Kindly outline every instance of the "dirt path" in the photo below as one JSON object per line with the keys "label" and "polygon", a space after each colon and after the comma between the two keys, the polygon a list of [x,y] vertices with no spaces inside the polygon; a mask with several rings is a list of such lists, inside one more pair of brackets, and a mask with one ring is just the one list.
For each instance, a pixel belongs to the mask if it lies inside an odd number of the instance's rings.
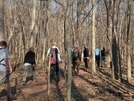
{"label": "dirt path", "polygon": [[[110,78],[109,68],[105,68],[105,67],[97,69],[97,73],[96,76],[92,76],[92,71],[90,67],[86,72],[84,69],[82,64],[81,66],[79,75],[73,76],[72,83],[72,101],[123,101],[124,98],[125,100],[126,101],[134,101],[133,96],[134,86],[129,84],[123,84],[116,81],[112,81]],[[47,97],[47,82],[46,75],[44,71],[40,69],[37,70],[37,76],[38,82],[34,82],[31,80],[30,73],[29,73],[28,77],[28,81],[26,85],[22,85],[22,83],[23,69],[16,69],[16,70],[11,76],[11,81],[12,93],[17,95],[17,99],[13,101],[46,101]],[[50,101],[64,101],[64,100],[66,96],[66,88],[64,75],[63,64],[60,69],[61,69],[61,75],[60,79],[61,79],[59,83],[56,83],[54,79],[51,83],[50,96]],[[6,98],[4,89],[4,85],[3,83],[0,87],[0,92],[1,90],[0,97],[0,101],[6,101]]]}

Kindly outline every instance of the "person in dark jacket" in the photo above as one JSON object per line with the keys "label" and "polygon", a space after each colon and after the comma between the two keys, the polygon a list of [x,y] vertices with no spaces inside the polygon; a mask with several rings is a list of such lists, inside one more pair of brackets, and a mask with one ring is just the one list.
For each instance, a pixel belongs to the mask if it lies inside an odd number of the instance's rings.
{"label": "person in dark jacket", "polygon": [[89,61],[89,51],[87,46],[85,46],[83,52],[83,58],[85,65],[85,69],[89,68],[88,67]]}
{"label": "person in dark jacket", "polygon": [[25,85],[26,84],[27,72],[30,71],[32,72],[33,80],[34,81],[36,82],[37,80],[36,81],[35,67],[35,63],[36,65],[35,60],[35,55],[34,48],[32,47],[30,47],[28,52],[25,54],[24,61],[24,70],[23,81],[23,85]]}
{"label": "person in dark jacket", "polygon": [[101,51],[101,59],[102,63],[101,66],[102,68],[105,63],[105,47],[103,45],[103,49]]}

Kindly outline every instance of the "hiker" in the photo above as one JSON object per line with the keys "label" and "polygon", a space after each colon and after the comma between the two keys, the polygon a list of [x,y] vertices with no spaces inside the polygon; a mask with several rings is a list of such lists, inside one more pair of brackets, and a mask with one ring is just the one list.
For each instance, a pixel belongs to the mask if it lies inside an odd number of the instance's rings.
{"label": "hiker", "polygon": [[100,63],[101,53],[100,49],[97,47],[96,46],[95,53],[95,59],[98,67],[100,67]]}
{"label": "hiker", "polygon": [[25,54],[24,61],[24,69],[23,82],[22,84],[25,85],[26,84],[26,80],[28,71],[31,71],[32,73],[32,78],[34,79],[31,79],[35,82],[37,82],[36,78],[35,67],[36,63],[35,60],[35,56],[34,47],[30,47],[28,52]]}
{"label": "hiker", "polygon": [[85,65],[85,69],[88,69],[89,59],[89,50],[87,46],[84,46],[83,54],[83,58]]}
{"label": "hiker", "polygon": [[81,51],[79,47],[78,48],[78,44],[77,42],[75,46],[73,46],[71,55],[72,57],[72,66],[73,64],[72,73],[73,77],[75,74],[75,69],[77,69],[77,73],[76,71],[77,75],[79,72],[79,68],[81,60]]}
{"label": "hiker", "polygon": [[[105,62],[105,47],[103,45],[103,49],[101,51],[101,59],[103,66]],[[101,67],[103,67],[102,64]]]}
{"label": "hiker", "polygon": [[[49,54],[51,58],[50,61],[50,73],[51,71],[53,76],[54,73],[53,72],[56,72],[56,80],[57,82],[60,81],[60,73],[59,66],[59,62],[61,62],[60,53],[59,49],[56,45],[56,42],[54,42],[51,48],[49,48],[47,52],[47,56],[46,56],[48,60],[49,58]],[[52,69],[54,69],[54,70],[52,73]],[[51,73],[50,74],[51,76]]]}
{"label": "hiker", "polygon": [[11,92],[10,79],[10,75],[12,72],[13,71],[12,68],[10,61],[10,57],[9,56],[7,48],[6,50],[7,45],[6,41],[0,41],[0,78],[1,80],[5,77],[4,81],[5,85],[5,89],[7,92],[7,101],[10,101],[16,98],[11,94]]}

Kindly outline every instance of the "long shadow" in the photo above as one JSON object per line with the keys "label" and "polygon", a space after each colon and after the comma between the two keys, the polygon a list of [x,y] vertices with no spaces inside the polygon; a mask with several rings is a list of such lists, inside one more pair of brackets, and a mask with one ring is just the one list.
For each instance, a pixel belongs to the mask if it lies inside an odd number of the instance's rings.
{"label": "long shadow", "polygon": [[19,66],[23,63],[19,63],[17,64],[13,67],[14,71],[18,68],[19,68]]}
{"label": "long shadow", "polygon": [[72,82],[72,89],[71,90],[72,94],[71,92],[73,99],[74,97],[75,101],[88,101],[88,99],[87,99],[81,95],[78,89],[75,85],[73,81]]}
{"label": "long shadow", "polygon": [[128,82],[127,80],[123,79],[122,78],[122,83],[129,89],[133,90],[134,92],[134,85],[133,85],[129,83]]}
{"label": "long shadow", "polygon": [[106,70],[103,70],[103,67],[99,68],[98,71],[102,73],[104,75],[110,78],[112,77],[110,73],[104,71]]}
{"label": "long shadow", "polygon": [[60,72],[61,78],[62,76],[65,80],[64,70],[60,68]]}
{"label": "long shadow", "polygon": [[[16,86],[17,82],[15,78],[15,86],[12,86],[11,89],[11,93],[12,95],[16,95],[17,93],[17,87]],[[7,96],[7,93],[5,89],[3,89],[0,94],[0,99],[2,97]],[[16,100],[18,98],[13,99]]]}
{"label": "long shadow", "polygon": [[33,76],[31,75],[32,76],[27,76],[26,81],[26,83],[31,80],[33,80]]}
{"label": "long shadow", "polygon": [[[75,85],[72,79],[72,83],[71,87],[72,85],[71,92],[72,95],[71,95],[75,100],[76,101],[89,101],[81,95],[78,89]],[[62,69],[60,69],[60,74],[65,80],[64,70]],[[63,99],[65,98],[63,98],[62,101],[65,101]],[[58,86],[57,89],[59,89]],[[67,76],[67,75],[66,74],[66,76]],[[90,95],[89,94],[89,96],[90,96]]]}
{"label": "long shadow", "polygon": [[[118,94],[118,92],[116,92],[114,90],[109,89],[109,86],[105,87],[103,85],[100,85],[99,83],[94,83],[94,82],[92,82],[86,79],[87,79],[82,77],[81,75],[78,75],[78,77],[79,77],[84,80],[88,83],[94,86],[94,87],[102,88],[102,90],[101,89],[99,91],[98,94],[95,95],[99,95],[99,94],[101,92],[101,93],[105,93],[106,90],[109,93],[119,98],[122,99],[122,97],[120,96],[120,94]],[[107,85],[109,85],[115,87],[113,85],[111,85],[111,83],[107,82]],[[92,96],[94,99],[96,96]],[[116,89],[120,90],[117,87]],[[104,98],[103,100],[105,100]],[[103,90],[103,91],[102,90]]]}
{"label": "long shadow", "polygon": [[[133,85],[129,83],[128,82],[127,80],[123,79],[122,80],[121,84],[122,84],[129,89],[134,90],[134,85]],[[102,69],[101,69],[99,70],[98,71],[110,79],[108,80],[114,83],[112,84],[115,84],[111,78],[111,74],[110,74],[106,72]],[[120,86],[121,87],[119,88],[125,89],[125,88]],[[117,88],[119,87],[119,84],[118,87],[114,87]]]}
{"label": "long shadow", "polygon": [[[102,93],[108,92],[109,93],[115,96],[120,99],[122,99],[121,93],[117,91],[120,90],[116,85],[116,84],[113,83],[115,82],[110,83],[106,81],[107,85],[111,85],[110,86],[106,87],[105,87],[102,85],[100,85],[97,83],[92,82],[80,75],[76,75],[83,80],[84,80],[88,83],[94,86],[94,87],[103,88],[103,90],[100,89],[99,91],[100,91],[99,93],[96,94],[99,96],[100,92]],[[79,91],[78,86],[77,88],[72,80],[72,88],[71,93],[72,91],[72,97],[77,101],[88,101],[88,99],[87,99],[81,95],[81,93]],[[100,72],[109,77],[111,76],[111,75],[103,71],[100,71]],[[61,73],[61,75],[64,79],[64,70],[61,69],[60,71]],[[88,97],[93,98],[97,97],[96,96],[88,94]],[[107,101],[106,99],[100,98],[99,98],[100,100]],[[85,71],[84,68],[79,68],[84,71]],[[111,86],[114,88],[114,89],[111,89],[110,87]],[[85,72],[91,73],[91,70],[90,72],[88,71]],[[106,80],[104,79],[102,78],[102,80]],[[58,86],[57,89],[59,89]],[[113,90],[115,89],[116,89],[117,90]],[[64,101],[63,99],[62,101]]]}
{"label": "long shadow", "polygon": [[[55,82],[56,90],[55,94],[57,91],[58,95],[57,93],[58,97],[58,101],[64,101],[64,96],[63,96],[61,91],[61,87],[59,87],[59,83],[60,81],[57,82],[56,79],[55,74],[56,76],[56,72],[54,71],[57,71],[53,68],[51,68],[50,72],[51,70],[50,79],[50,83],[52,83],[52,81],[55,81],[56,83]],[[59,67],[60,75],[61,76],[64,78],[64,71],[60,68]],[[61,77],[60,78],[61,80]]]}
{"label": "long shadow", "polygon": [[[116,96],[121,99],[123,100],[125,98],[121,95],[126,93],[129,92],[133,93],[134,88],[131,88],[129,87],[132,85],[128,84],[129,85],[125,84],[125,85],[122,83],[118,83],[118,84],[114,82],[111,78],[107,78],[107,81],[106,79],[105,81],[106,78],[103,78],[101,75],[100,78],[101,79],[107,83],[107,85],[111,85],[109,86],[105,89],[105,90],[110,93],[114,95],[115,96]],[[132,95],[132,99],[134,96],[134,95]],[[129,90],[131,89],[131,91]],[[111,87],[110,88],[110,86],[111,86]]]}
{"label": "long shadow", "polygon": [[[121,84],[119,84],[119,85],[114,82],[113,81],[111,78],[111,74],[104,71],[103,68],[104,67],[98,69],[97,68],[98,72],[103,73],[101,74],[106,76],[106,78],[104,79],[104,78],[100,76],[100,79],[101,77],[102,81],[104,81],[109,85],[110,85],[114,88],[107,87],[109,88],[104,89],[109,93],[112,94],[117,97],[122,99],[121,92],[118,91],[122,91],[122,93],[126,91],[126,92],[130,92],[129,91],[128,89],[131,89],[131,93],[133,89],[134,91],[134,86],[133,85],[128,83],[127,81],[123,80]],[[89,70],[87,71],[85,71],[85,69],[83,68],[80,69],[90,74],[91,74],[91,68],[89,72]],[[93,84],[94,86],[98,86],[99,88],[99,85],[96,85],[94,82]],[[104,80],[107,79],[109,81],[106,81]],[[124,84],[123,85],[123,86],[120,85]],[[124,85],[125,87],[123,87]],[[126,86],[127,88],[125,88]]]}
{"label": "long shadow", "polygon": [[7,93],[5,89],[3,89],[0,93],[0,98],[7,95]]}
{"label": "long shadow", "polygon": [[58,84],[59,83],[56,83],[56,87],[58,95],[59,101],[64,101],[64,96],[63,96],[60,88]]}

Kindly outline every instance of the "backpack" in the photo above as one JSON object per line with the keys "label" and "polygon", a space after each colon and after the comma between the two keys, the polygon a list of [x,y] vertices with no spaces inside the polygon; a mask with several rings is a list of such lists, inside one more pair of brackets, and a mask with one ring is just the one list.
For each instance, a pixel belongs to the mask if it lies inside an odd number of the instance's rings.
{"label": "backpack", "polygon": [[50,51],[51,59],[50,60],[50,64],[56,64],[57,63],[57,59],[58,49],[56,48],[51,48]]}
{"label": "backpack", "polygon": [[77,60],[79,56],[77,55],[79,55],[78,52],[78,48],[74,48],[72,51],[72,60]]}

